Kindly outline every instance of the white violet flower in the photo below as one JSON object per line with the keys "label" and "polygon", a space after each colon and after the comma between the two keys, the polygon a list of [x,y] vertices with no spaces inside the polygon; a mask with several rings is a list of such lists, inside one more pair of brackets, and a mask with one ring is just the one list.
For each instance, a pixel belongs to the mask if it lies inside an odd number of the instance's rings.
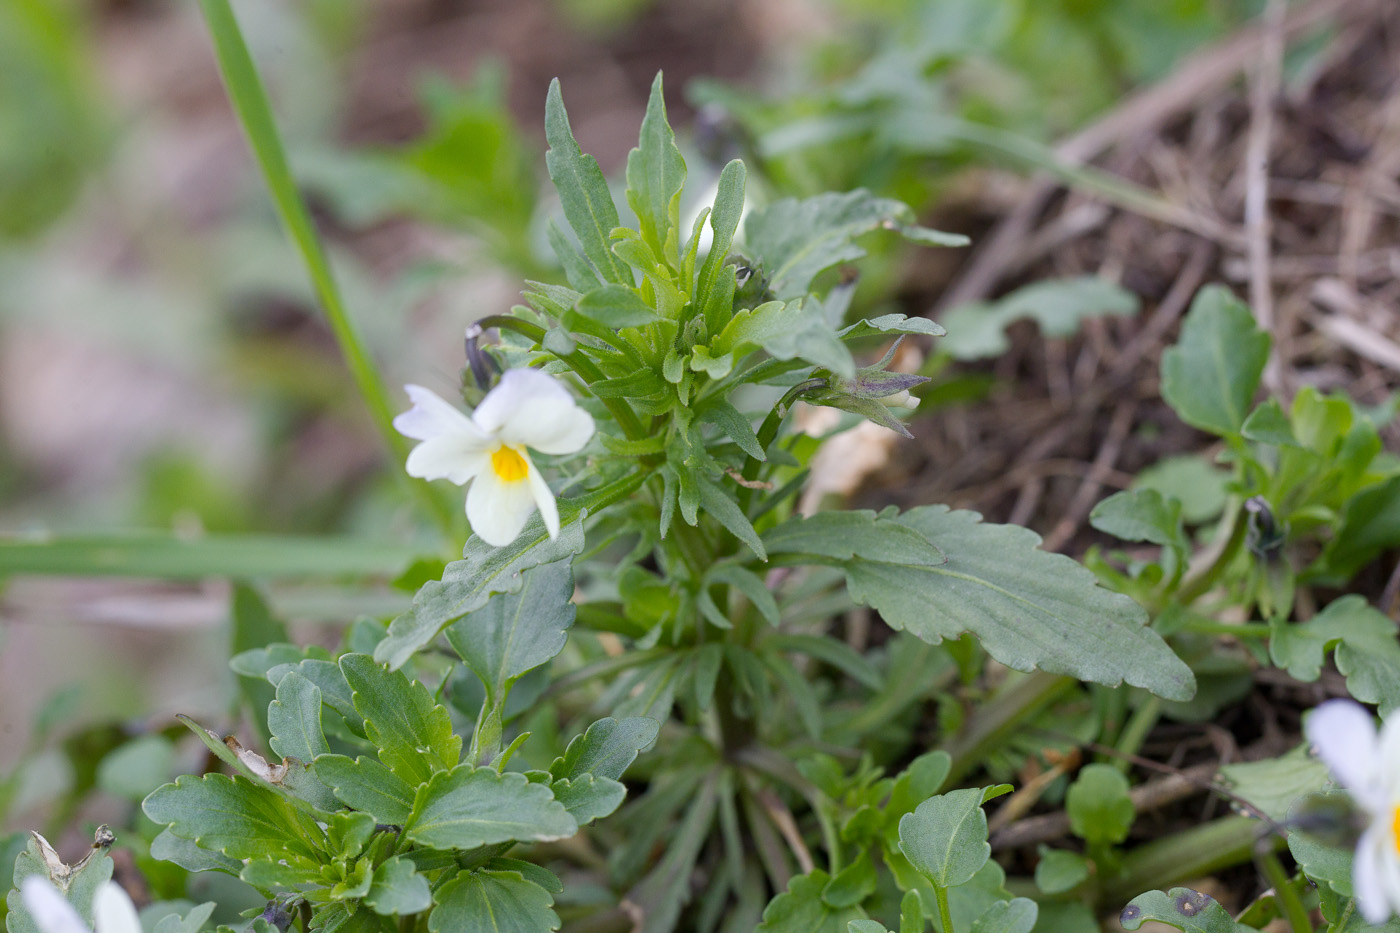
{"label": "white violet flower", "polygon": [[23,880],[20,889],[23,904],[41,933],[139,933],[143,932],[134,904],[118,884],[109,880],[101,884],[95,893],[92,904],[95,925],[90,929],[73,906],[53,884],[41,876],[31,875]]}
{"label": "white violet flower", "polygon": [[394,418],[394,428],[407,437],[420,441],[407,456],[406,469],[410,475],[426,479],[447,479],[458,485],[472,484],[466,496],[466,513],[474,532],[491,546],[502,547],[515,539],[537,507],[552,539],[559,533],[559,516],[554,496],[530,458],[527,448],[549,455],[576,453],[593,437],[594,419],[577,405],[572,395],[558,380],[536,369],[509,369],[469,417],[424,386],[405,385],[414,407]]}
{"label": "white violet flower", "polygon": [[1353,865],[1353,888],[1358,908],[1366,921],[1376,926],[1385,922],[1393,912],[1400,913],[1400,715],[1390,717],[1378,734],[1370,713],[1359,704],[1345,700],[1330,700],[1318,706],[1306,721],[1306,736],[1339,785],[1346,789],[1368,817],[1368,825],[1357,843]]}

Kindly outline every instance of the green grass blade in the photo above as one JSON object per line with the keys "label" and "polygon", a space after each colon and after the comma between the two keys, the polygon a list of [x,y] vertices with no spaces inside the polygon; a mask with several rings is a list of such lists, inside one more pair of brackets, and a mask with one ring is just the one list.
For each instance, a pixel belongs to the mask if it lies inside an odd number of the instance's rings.
{"label": "green grass blade", "polygon": [[[232,103],[244,129],[281,220],[300,253],[317,296],[324,309],[338,345],[379,432],[400,466],[408,453],[408,443],[392,426],[394,409],[385,386],[358,329],[342,301],[322,245],[305,204],[294,182],[264,89],[228,0],[199,0],[213,40],[219,68]],[[411,487],[430,509],[445,531],[452,532],[457,522],[456,511],[424,481],[408,480]]]}
{"label": "green grass blade", "polygon": [[398,575],[420,552],[405,545],[379,543],[350,538],[246,535],[214,536],[186,539],[163,533],[120,533],[69,536],[38,540],[0,540],[0,579],[13,574],[96,576],[128,576],[173,579],[196,579],[210,577],[267,578],[334,578],[365,575]]}

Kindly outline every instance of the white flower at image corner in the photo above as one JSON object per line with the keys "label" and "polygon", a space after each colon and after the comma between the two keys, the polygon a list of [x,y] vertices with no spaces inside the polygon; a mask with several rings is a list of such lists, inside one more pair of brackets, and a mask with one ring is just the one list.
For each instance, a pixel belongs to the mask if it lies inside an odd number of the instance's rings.
{"label": "white flower at image corner", "polygon": [[1384,923],[1392,913],[1400,914],[1400,715],[1393,715],[1377,733],[1371,713],[1359,704],[1346,700],[1330,700],[1319,705],[1306,720],[1306,735],[1338,784],[1345,789],[1368,817],[1368,825],[1357,843],[1353,865],[1353,887],[1357,905],[1366,922],[1376,925]]}
{"label": "white flower at image corner", "polygon": [[95,926],[89,928],[74,907],[53,884],[41,876],[31,875],[23,880],[20,889],[23,904],[41,933],[142,933],[142,928],[134,905],[124,890],[116,882],[106,881],[97,889],[92,903]]}
{"label": "white flower at image corner", "polygon": [[559,533],[559,516],[554,496],[531,459],[529,449],[548,455],[572,454],[583,448],[595,432],[594,422],[560,381],[538,370],[521,368],[507,370],[469,417],[426,387],[405,385],[414,407],[394,418],[393,425],[403,435],[419,441],[406,460],[407,473],[423,479],[447,479],[458,485],[472,483],[466,497],[466,513],[475,534],[494,547],[502,547],[515,539],[537,507],[552,539]]}

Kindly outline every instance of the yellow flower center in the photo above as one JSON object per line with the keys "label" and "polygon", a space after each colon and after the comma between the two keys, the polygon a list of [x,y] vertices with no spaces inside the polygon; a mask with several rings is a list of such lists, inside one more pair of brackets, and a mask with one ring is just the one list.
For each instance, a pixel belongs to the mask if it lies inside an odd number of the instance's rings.
{"label": "yellow flower center", "polygon": [[1393,810],[1392,817],[1392,842],[1398,854],[1400,854],[1400,805]]}
{"label": "yellow flower center", "polygon": [[491,464],[495,473],[501,481],[509,483],[516,482],[525,479],[528,473],[528,467],[526,461],[515,449],[503,445],[495,450],[491,456]]}

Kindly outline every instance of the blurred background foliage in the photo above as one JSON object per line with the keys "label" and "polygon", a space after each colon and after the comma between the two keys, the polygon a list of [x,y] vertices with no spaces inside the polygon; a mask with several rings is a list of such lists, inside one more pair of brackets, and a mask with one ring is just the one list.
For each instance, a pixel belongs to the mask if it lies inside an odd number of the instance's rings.
{"label": "blurred background foliage", "polygon": [[[663,69],[697,197],[729,157],[746,157],[755,199],[868,186],[975,236],[990,220],[975,205],[991,172],[1028,172],[1051,142],[1259,11],[1260,0],[438,0],[240,0],[236,9],[269,87],[296,172],[310,198],[347,300],[393,385],[411,379],[448,392],[458,382],[463,325],[514,304],[523,280],[555,275],[543,228],[554,208],[543,171],[542,108],[548,77],[562,76],[578,138],[611,175],[620,169],[656,69]],[[441,551],[400,493],[229,111],[196,6],[179,0],[0,0],[0,536],[145,528],[185,534],[251,532],[338,535]],[[231,588],[217,581],[162,583],[0,576],[0,829],[74,827],[101,818],[131,828],[141,790],[194,765],[167,727],[176,710],[214,721],[234,704],[226,656],[261,618],[255,605],[230,624]],[[275,587],[267,595],[299,640],[321,640],[359,614],[393,614],[431,565],[396,589],[386,577]],[[904,301],[915,314],[951,268],[911,269],[891,242],[857,292],[857,308]]]}

